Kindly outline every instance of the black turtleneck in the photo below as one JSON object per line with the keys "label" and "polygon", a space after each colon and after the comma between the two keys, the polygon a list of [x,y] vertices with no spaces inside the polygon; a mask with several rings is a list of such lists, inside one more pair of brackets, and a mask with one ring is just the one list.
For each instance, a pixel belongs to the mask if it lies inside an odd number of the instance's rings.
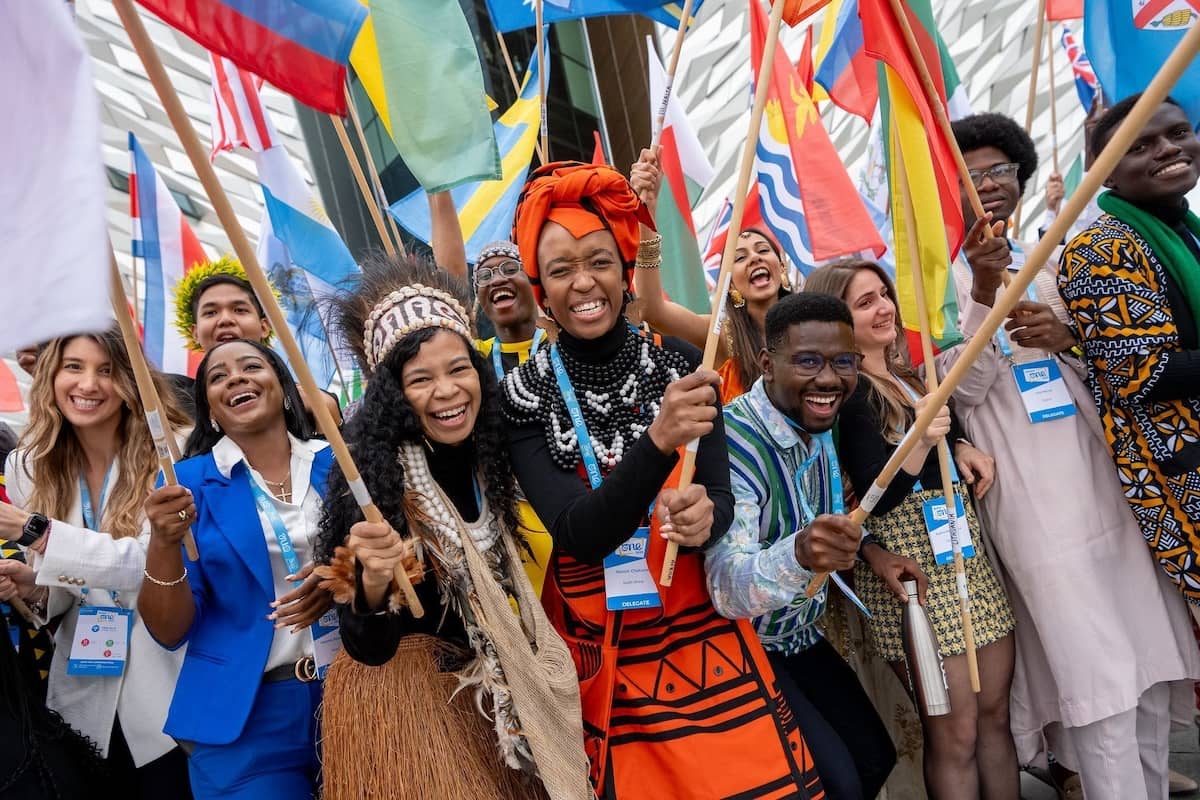
{"label": "black turtleneck", "polygon": [[[1198,395],[1200,380],[1200,334],[1198,334],[1197,321],[1183,290],[1169,271],[1165,267],[1162,271],[1164,292],[1177,329],[1181,350],[1164,352],[1161,356],[1160,367],[1153,385],[1145,394],[1146,401],[1159,402],[1189,398]],[[1188,209],[1186,201],[1177,205],[1142,205],[1144,210],[1158,217],[1179,235],[1197,261],[1197,269],[1200,269],[1200,247],[1184,222]]]}
{"label": "black turtleneck", "polygon": [[[339,606],[339,619],[342,642],[349,655],[357,661],[372,666],[382,665],[393,658],[402,636],[419,633],[428,634],[453,641],[463,647],[467,645],[466,633],[460,617],[447,607],[443,608],[438,583],[432,572],[427,572],[425,579],[414,587],[425,610],[424,618],[416,619],[406,609],[399,614],[363,612],[365,602],[360,586],[354,607]],[[432,478],[450,500],[464,520],[471,521],[478,519],[479,511],[473,480],[475,469],[474,446],[469,442],[459,446],[434,444],[425,451]]]}
{"label": "black turtleneck", "polygon": [[[544,424],[523,424],[510,431],[510,452],[514,473],[533,508],[550,533],[557,549],[584,563],[596,565],[630,537],[643,522],[648,509],[672,471],[679,456],[661,454],[648,435],[643,435],[627,448],[621,461],[609,472],[598,489],[592,490],[579,471],[565,471],[554,462],[548,446]],[[710,542],[723,535],[732,520],[733,504],[722,416],[718,412],[713,431],[700,440],[694,482],[704,486],[714,505],[714,519]],[[581,340],[564,331],[559,334],[558,346],[573,358],[586,363],[602,363],[615,357],[627,337],[627,324],[622,316],[612,330],[596,339]],[[682,355],[691,370],[701,362],[700,350],[674,337],[663,337],[662,349]]]}

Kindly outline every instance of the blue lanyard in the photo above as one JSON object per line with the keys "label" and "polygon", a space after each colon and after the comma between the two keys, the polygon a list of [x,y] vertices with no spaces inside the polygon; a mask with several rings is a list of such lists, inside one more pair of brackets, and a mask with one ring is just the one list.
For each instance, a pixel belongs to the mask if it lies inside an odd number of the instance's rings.
{"label": "blue lanyard", "polygon": [[[829,513],[842,516],[845,512],[844,492],[840,467],[830,430],[819,434],[809,434],[815,446],[810,454],[796,471],[795,476],[797,491],[802,510],[806,517],[805,524],[810,524],[818,515],[812,508],[801,486],[802,477],[806,474],[821,454],[825,453],[828,470],[830,505]],[[803,430],[793,420],[787,420],[798,431]]]}
{"label": "blue lanyard", "polygon": [[[895,382],[899,383],[907,392],[909,396],[913,401],[914,405],[921,397],[904,381],[895,376]],[[958,483],[960,479],[955,464],[952,453],[949,459],[949,464],[952,483]],[[921,481],[917,480],[914,485],[914,491],[920,492],[923,489]],[[930,369],[935,368],[934,364],[928,364],[925,368]]]}
{"label": "blue lanyard", "polygon": [[110,466],[106,472],[102,487],[99,504],[94,510],[89,488],[86,479],[81,475],[79,479],[81,498],[81,509],[85,527],[94,531],[100,531],[99,523],[107,497],[108,486],[114,466]]}
{"label": "blue lanyard", "polygon": [[[279,544],[285,565],[290,575],[297,575],[301,569],[301,565],[290,536],[279,514],[270,499],[260,486],[251,478],[248,469],[245,477],[251,489],[258,509],[267,519]],[[294,581],[293,586],[299,586],[302,581]]]}
{"label": "blue lanyard", "polygon": [[[1004,357],[1011,359],[1013,355],[1013,350],[1003,325],[996,332],[997,343]],[[1039,300],[1032,282],[1026,289],[1026,296],[1029,301],[1037,303]]]}
{"label": "blue lanyard", "polygon": [[[491,356],[494,370],[498,381],[503,381],[505,373],[501,358],[501,353],[502,347],[498,335],[493,341],[491,352]],[[545,337],[545,333],[543,329],[537,327],[533,337],[529,355],[531,357],[535,355],[541,342]]]}
{"label": "blue lanyard", "polygon": [[549,352],[552,366],[559,389],[572,421],[583,463],[593,490],[599,488],[603,479],[577,396],[564,367],[557,344],[551,344]]}

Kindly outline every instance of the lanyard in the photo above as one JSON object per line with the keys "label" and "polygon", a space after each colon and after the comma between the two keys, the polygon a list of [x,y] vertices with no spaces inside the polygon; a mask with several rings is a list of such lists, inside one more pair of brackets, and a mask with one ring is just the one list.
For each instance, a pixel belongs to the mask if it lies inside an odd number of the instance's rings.
{"label": "lanyard", "polygon": [[[904,381],[893,375],[894,380],[904,388],[915,405],[920,398],[913,388]],[[952,454],[950,455],[949,462],[952,483],[958,483],[960,479],[957,470]],[[923,487],[921,481],[917,480],[914,485],[914,491],[921,491]],[[935,368],[933,364],[927,364],[925,368],[930,369]]]}
{"label": "lanyard", "polygon": [[572,421],[583,463],[593,490],[598,489],[603,479],[577,396],[568,377],[556,344],[551,344],[549,352],[552,366],[559,389]]}
{"label": "lanyard", "polygon": [[107,497],[108,488],[113,469],[111,464],[105,475],[98,504],[94,509],[89,487],[85,478],[81,475],[79,480],[81,499],[81,508],[85,527],[94,531],[100,531],[99,523]]}
{"label": "lanyard", "polygon": [[[494,370],[498,381],[503,381],[505,373],[501,358],[501,343],[498,336],[493,341],[491,352],[491,356]],[[534,334],[530,350],[529,357],[535,355],[541,342],[545,337],[545,333],[543,329],[537,327]]]}
{"label": "lanyard", "polygon": [[[1013,355],[1013,351],[1008,337],[1002,325],[997,330],[997,343],[1004,357],[1011,359]],[[1032,283],[1026,287],[1026,296],[1028,300],[1035,303],[1039,302],[1035,289]]]}
{"label": "lanyard", "polygon": [[[297,575],[301,569],[301,565],[290,536],[278,512],[264,490],[252,478],[247,470],[246,477],[259,510],[267,519],[279,544],[285,565],[290,575]],[[293,586],[299,586],[302,581],[294,581]]]}
{"label": "lanyard", "polygon": [[[810,434],[814,444],[812,451],[797,470],[795,474],[798,495],[802,510],[806,517],[806,524],[810,524],[818,515],[811,506],[801,486],[802,479],[822,453],[825,453],[828,472],[830,503],[830,514],[843,515],[845,511],[842,478],[840,467],[830,430],[819,434]],[[789,424],[798,431],[803,430],[793,421],[788,419]]]}

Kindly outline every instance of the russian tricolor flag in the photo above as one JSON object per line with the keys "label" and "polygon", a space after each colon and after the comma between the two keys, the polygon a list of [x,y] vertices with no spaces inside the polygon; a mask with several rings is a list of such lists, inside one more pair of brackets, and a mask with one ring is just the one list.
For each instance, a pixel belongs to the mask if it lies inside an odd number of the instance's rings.
{"label": "russian tricolor flag", "polygon": [[198,239],[184,218],[182,212],[134,135],[129,133],[129,145],[132,165],[130,179],[133,256],[144,259],[145,297],[143,318],[144,350],[151,363],[163,372],[193,376],[203,354],[188,351],[185,341],[174,325],[174,296],[176,283],[198,263],[205,261],[207,257]]}
{"label": "russian tricolor flag", "polygon": [[228,58],[243,68],[263,78],[300,101],[320,111],[342,115],[346,112],[344,85],[350,50],[367,16],[368,9],[357,0],[138,0],[140,4],[214,53]]}

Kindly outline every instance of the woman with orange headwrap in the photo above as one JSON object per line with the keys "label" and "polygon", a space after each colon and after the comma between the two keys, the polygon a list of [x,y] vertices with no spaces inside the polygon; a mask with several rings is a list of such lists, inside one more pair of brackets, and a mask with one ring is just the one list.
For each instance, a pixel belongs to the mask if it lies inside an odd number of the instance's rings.
{"label": "woman with orange headwrap", "polygon": [[[725,531],[732,517],[728,459],[712,370],[695,371],[701,356],[694,346],[669,338],[659,344],[640,335],[623,317],[639,238],[639,223],[652,224],[648,213],[625,179],[609,167],[561,162],[539,168],[523,191],[513,232],[536,298],[559,329],[557,339],[508,375],[503,388],[504,414],[509,423],[513,469],[536,512],[548,525],[555,547],[542,597],[550,617],[572,651],[580,678],[586,747],[597,792],[603,798],[825,797],[809,752],[751,627],[718,616],[705,589],[700,547]],[[679,448],[699,437],[695,483],[678,489]],[[668,539],[682,545],[672,587],[656,584]]]}

